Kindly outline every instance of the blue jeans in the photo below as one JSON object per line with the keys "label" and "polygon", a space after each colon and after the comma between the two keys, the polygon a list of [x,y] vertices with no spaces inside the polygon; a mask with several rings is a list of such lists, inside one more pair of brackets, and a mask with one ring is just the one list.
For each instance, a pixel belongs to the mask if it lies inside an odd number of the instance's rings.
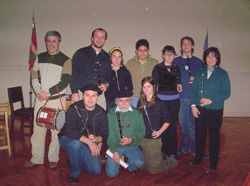
{"label": "blue jeans", "polygon": [[190,100],[188,99],[180,99],[180,104],[179,119],[180,127],[181,125],[182,139],[181,150],[185,152],[189,152],[191,151],[191,147],[192,145],[194,155],[196,153],[195,146],[195,120],[191,109]]}
{"label": "blue jeans", "polygon": [[[129,165],[127,170],[131,172],[143,166],[144,164],[144,159],[142,153],[139,148],[139,146],[132,146],[134,147],[130,147],[118,148],[118,152],[121,158],[124,154],[128,159],[128,162],[127,162]],[[108,156],[107,158],[106,167],[106,173],[108,177],[114,177],[119,173],[119,169],[120,165],[114,161],[111,157]]]}
{"label": "blue jeans", "polygon": [[70,138],[66,136],[63,136],[59,139],[60,145],[63,149],[67,151],[68,159],[70,166],[70,176],[74,177],[78,177],[80,175],[81,169],[93,175],[97,175],[101,173],[101,166],[100,157],[98,156],[92,156],[89,148],[86,144],[74,139]]}
{"label": "blue jeans", "polygon": [[137,104],[139,100],[139,97],[132,97],[132,100],[131,105],[135,107],[136,108],[137,108]]}

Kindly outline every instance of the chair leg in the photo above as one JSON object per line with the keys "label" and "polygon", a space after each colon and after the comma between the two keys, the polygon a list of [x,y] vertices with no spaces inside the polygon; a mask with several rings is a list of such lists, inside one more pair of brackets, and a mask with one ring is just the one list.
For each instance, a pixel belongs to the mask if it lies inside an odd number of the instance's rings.
{"label": "chair leg", "polygon": [[20,133],[23,134],[24,134],[24,117],[22,117],[21,120],[21,124]]}
{"label": "chair leg", "polygon": [[14,126],[14,116],[11,115],[11,127],[10,131],[11,135],[13,134]]}

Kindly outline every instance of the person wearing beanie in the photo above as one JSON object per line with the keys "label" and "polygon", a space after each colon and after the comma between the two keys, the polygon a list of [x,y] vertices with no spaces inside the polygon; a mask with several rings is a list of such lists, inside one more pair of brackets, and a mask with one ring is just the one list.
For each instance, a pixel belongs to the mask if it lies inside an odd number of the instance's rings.
{"label": "person wearing beanie", "polygon": [[106,101],[107,105],[106,109],[107,113],[111,108],[115,106],[115,97],[118,93],[120,91],[127,90],[132,92],[133,88],[131,76],[129,72],[125,66],[123,64],[123,53],[120,47],[115,47],[111,49],[109,53],[111,60],[112,64],[111,65],[112,69],[111,78],[108,89],[105,93]]}
{"label": "person wearing beanie", "polygon": [[133,88],[134,96],[133,94],[131,106],[137,107],[137,104],[139,100],[140,94],[141,81],[144,77],[149,76],[151,76],[152,71],[155,65],[159,64],[158,60],[157,60],[153,58],[149,55],[149,42],[145,39],[141,39],[136,42],[135,49],[135,51],[136,55],[125,64],[130,73],[132,78]]}
{"label": "person wearing beanie", "polygon": [[145,127],[142,114],[134,107],[130,105],[131,101],[132,92],[127,90],[122,90],[124,91],[119,91],[116,98],[116,102],[117,106],[109,110],[108,114],[109,132],[109,136],[107,142],[109,150],[113,153],[113,159],[109,156],[107,157],[106,168],[106,173],[108,177],[114,177],[118,175],[119,171],[120,164],[120,159],[124,154],[128,159],[128,171],[134,174],[136,169],[141,168],[144,164],[144,159],[141,151],[139,147],[139,143],[143,138],[145,134]]}
{"label": "person wearing beanie", "polygon": [[60,133],[58,135],[60,144],[63,149],[67,151],[69,166],[70,164],[70,170],[69,183],[74,184],[78,182],[78,178],[82,169],[92,175],[96,175],[100,174],[101,170],[100,152],[98,144],[107,139],[108,135],[108,123],[107,116],[105,111],[102,107],[97,104],[98,97],[102,92],[99,87],[93,84],[88,84],[83,86],[79,89],[83,94],[83,100],[81,100],[72,104],[67,111],[66,122]]}

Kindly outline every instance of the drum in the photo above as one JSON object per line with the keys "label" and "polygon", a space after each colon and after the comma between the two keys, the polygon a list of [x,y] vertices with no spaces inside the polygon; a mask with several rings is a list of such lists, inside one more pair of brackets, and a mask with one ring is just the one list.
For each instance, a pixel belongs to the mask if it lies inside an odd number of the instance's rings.
{"label": "drum", "polygon": [[42,107],[38,110],[36,118],[36,122],[38,126],[43,127],[50,129],[54,129],[59,130],[64,126],[65,120],[66,115],[64,110],[51,108],[47,107]]}

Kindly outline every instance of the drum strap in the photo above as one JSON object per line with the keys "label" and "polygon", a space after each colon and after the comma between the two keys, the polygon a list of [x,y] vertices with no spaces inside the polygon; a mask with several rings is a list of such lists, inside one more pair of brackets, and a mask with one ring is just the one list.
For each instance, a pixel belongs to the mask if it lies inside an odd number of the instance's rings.
{"label": "drum strap", "polygon": [[[59,98],[62,108],[62,110],[64,110],[63,103],[62,105],[61,97],[59,93],[58,86],[56,84],[56,88]],[[44,106],[46,105],[52,96],[50,96],[45,103]]]}

